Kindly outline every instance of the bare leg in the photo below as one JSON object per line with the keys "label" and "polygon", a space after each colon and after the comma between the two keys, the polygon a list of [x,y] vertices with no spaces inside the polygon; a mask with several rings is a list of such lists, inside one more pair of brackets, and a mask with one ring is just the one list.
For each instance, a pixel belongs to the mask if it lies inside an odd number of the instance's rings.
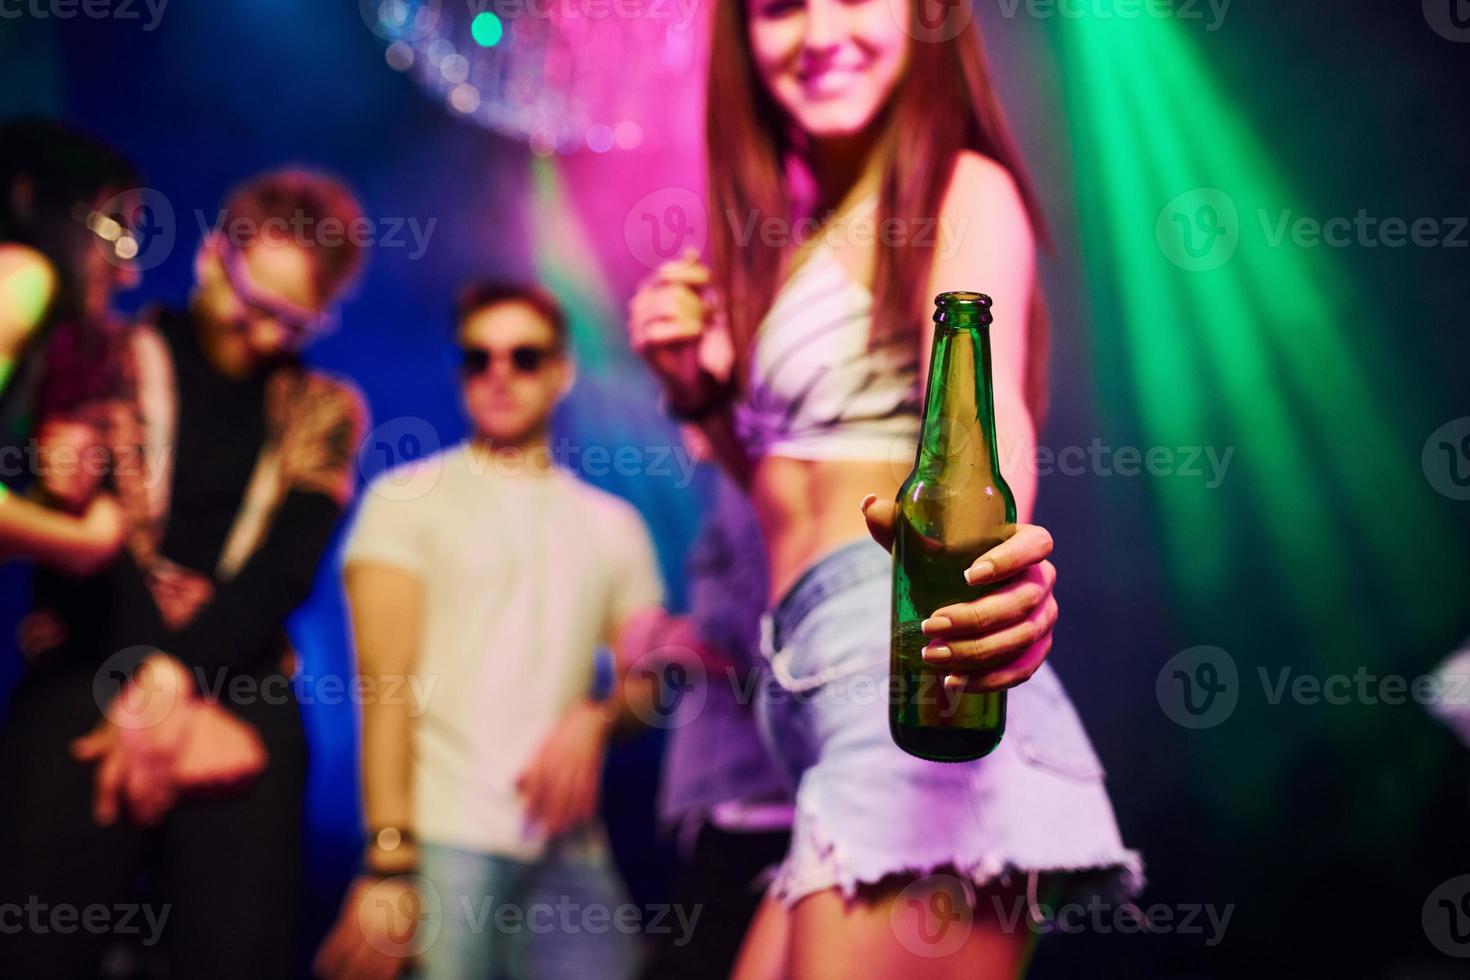
{"label": "bare leg", "polygon": [[762,901],[750,924],[731,975],[731,980],[782,980],[787,974],[785,963],[787,948],[789,916],[783,905],[768,893]]}
{"label": "bare leg", "polygon": [[921,879],[895,878],[862,890],[850,901],[832,889],[803,898],[790,912],[787,969],[792,980],[844,980],[856,976],[1006,980],[1023,976],[1034,937],[1026,926],[1024,887],[996,885],[979,890],[973,910],[966,902],[958,878],[940,874]]}

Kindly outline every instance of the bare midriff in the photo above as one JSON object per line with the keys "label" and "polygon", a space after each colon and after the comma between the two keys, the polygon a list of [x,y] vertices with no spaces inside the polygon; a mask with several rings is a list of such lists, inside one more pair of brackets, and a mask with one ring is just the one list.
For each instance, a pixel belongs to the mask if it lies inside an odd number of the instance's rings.
{"label": "bare midriff", "polygon": [[834,549],[868,535],[860,504],[870,492],[888,500],[895,496],[909,465],[877,461],[804,460],[770,455],[755,465],[749,492],[763,531],[771,583],[770,600],[774,605],[810,566]]}

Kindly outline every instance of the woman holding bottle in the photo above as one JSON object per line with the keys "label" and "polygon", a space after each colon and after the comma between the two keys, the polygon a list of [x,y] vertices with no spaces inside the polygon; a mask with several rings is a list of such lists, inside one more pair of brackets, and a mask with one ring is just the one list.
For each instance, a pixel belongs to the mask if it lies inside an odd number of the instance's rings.
{"label": "woman holding bottle", "polygon": [[[1140,858],[1122,846],[1096,756],[1046,659],[1057,614],[1050,534],[1029,522],[1036,494],[1035,471],[1026,466],[1045,399],[1046,318],[1035,280],[1036,201],[1008,135],[973,22],[935,26],[921,17],[920,0],[718,0],[708,88],[707,127],[712,268],[688,255],[655,271],[630,303],[630,339],[662,383],[671,413],[700,425],[724,465],[746,485],[760,520],[772,585],[765,629],[772,676],[788,696],[762,703],[771,747],[797,788],[793,845],[746,939],[737,977],[889,976],[921,965],[927,976],[1015,976],[1023,972],[1030,944],[1024,913],[1041,887],[1066,886],[1085,874],[1131,892],[1141,885]],[[888,678],[893,498],[914,457],[935,294],[979,288],[995,299],[992,340],[995,418],[1003,465],[1023,524],[963,573],[975,598],[928,612],[924,659],[971,692],[1010,690],[1010,725],[998,749],[979,761],[945,765],[905,755],[891,740],[881,695]],[[963,930],[949,929],[938,893],[957,882],[964,890]]]}

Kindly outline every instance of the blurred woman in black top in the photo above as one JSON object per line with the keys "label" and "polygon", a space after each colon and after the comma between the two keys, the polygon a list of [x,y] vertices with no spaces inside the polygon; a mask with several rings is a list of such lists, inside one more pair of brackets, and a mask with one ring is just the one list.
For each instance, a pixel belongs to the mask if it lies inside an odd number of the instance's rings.
{"label": "blurred woman in black top", "polygon": [[[113,291],[134,285],[138,275],[128,259],[135,244],[118,210],[128,207],[128,190],[139,183],[132,167],[112,150],[85,136],[49,122],[24,119],[0,125],[0,337],[0,558],[20,557],[63,571],[84,575],[107,565],[123,544],[122,514],[111,494],[95,494],[74,515],[46,507],[21,496],[34,472],[32,444],[37,392],[43,374],[47,348],[57,330],[70,332],[75,350],[97,354],[118,331],[109,307]],[[85,357],[87,373],[73,380],[105,389],[114,385],[113,368],[104,357]]]}

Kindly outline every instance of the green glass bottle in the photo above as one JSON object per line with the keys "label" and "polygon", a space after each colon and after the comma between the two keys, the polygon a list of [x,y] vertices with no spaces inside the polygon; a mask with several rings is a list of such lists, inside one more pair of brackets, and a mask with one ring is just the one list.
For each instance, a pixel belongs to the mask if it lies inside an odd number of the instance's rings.
{"label": "green glass bottle", "polygon": [[935,328],[922,423],[913,471],[900,488],[894,532],[890,728],[895,743],[910,754],[933,761],[960,762],[984,757],[999,744],[1005,727],[1005,693],[964,693],[960,683],[946,684],[946,671],[924,663],[921,651],[928,642],[920,624],[941,607],[978,598],[985,589],[967,584],[963,573],[981,555],[1015,532],[1015,500],[1000,471],[994,418],[989,331],[991,298],[975,292],[948,292],[936,297]]}

